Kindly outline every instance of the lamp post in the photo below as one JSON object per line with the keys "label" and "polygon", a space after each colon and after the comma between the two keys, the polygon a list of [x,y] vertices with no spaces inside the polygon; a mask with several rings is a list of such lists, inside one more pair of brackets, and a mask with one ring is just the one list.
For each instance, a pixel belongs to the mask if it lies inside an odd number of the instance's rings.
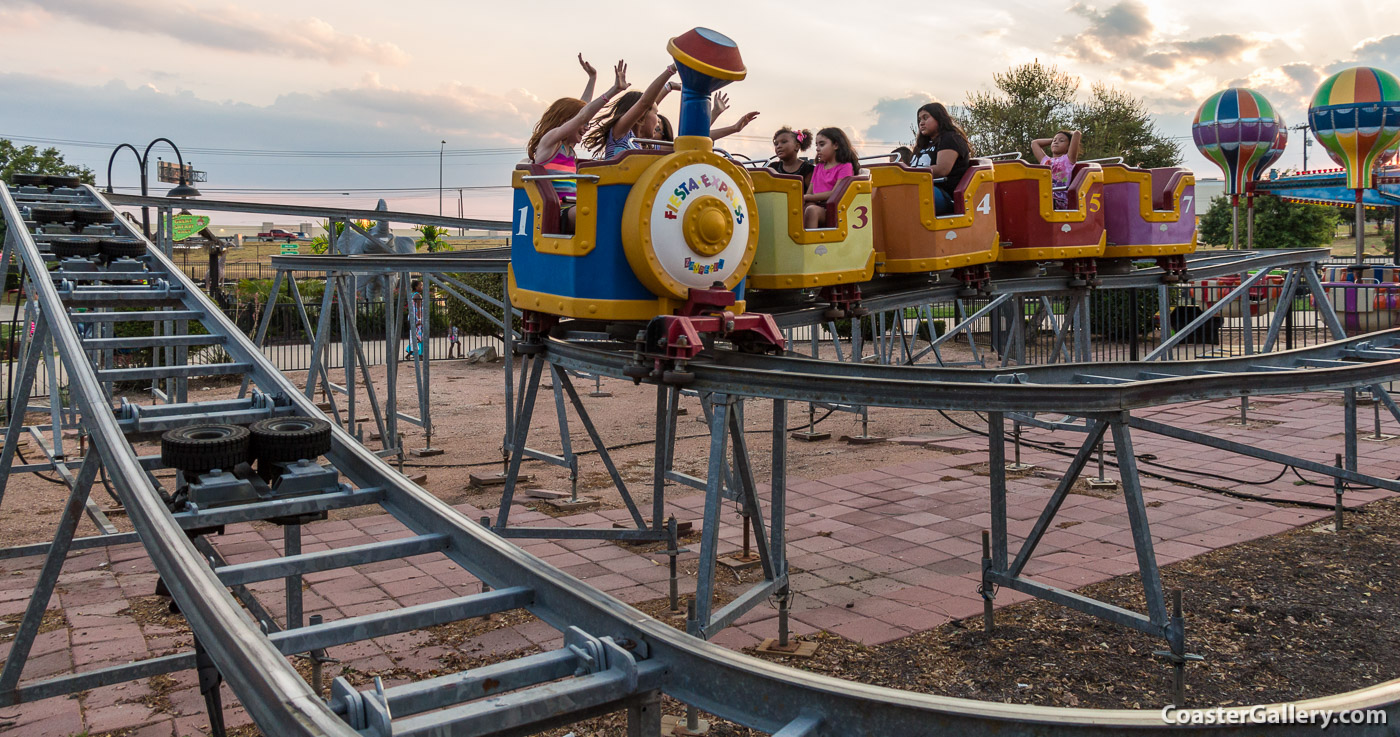
{"label": "lamp post", "polygon": [[445,145],[446,141],[442,139],[440,149],[439,172],[439,215],[443,216],[443,157],[445,150]]}
{"label": "lamp post", "polygon": [[[117,146],[109,159],[106,193],[112,193],[112,167],[117,154],[124,148],[130,149],[137,157],[140,170],[140,179],[141,193],[143,197],[149,196],[148,181],[148,167],[149,155],[156,144],[163,141],[175,151],[180,172],[179,183],[166,194],[170,197],[198,197],[201,193],[187,182],[183,159],[177,146],[167,138],[161,137],[150,142],[143,153],[139,153],[134,146],[124,143]],[[149,240],[151,236],[148,207],[143,205],[142,210],[143,233]]]}

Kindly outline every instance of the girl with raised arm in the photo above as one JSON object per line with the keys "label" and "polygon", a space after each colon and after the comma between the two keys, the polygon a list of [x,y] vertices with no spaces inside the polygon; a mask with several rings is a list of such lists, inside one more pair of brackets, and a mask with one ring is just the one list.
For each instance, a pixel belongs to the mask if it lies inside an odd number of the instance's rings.
{"label": "girl with raised arm", "polygon": [[[626,89],[626,63],[620,60],[615,68],[615,83],[608,91],[588,102],[575,98],[561,98],[550,105],[537,124],[528,143],[527,152],[531,162],[542,166],[551,174],[577,174],[577,160],[575,148],[580,142],[591,120],[613,96]],[[576,217],[573,206],[577,196],[577,180],[561,177],[552,181],[555,191],[561,199],[561,216],[567,223],[568,231],[572,232]]]}

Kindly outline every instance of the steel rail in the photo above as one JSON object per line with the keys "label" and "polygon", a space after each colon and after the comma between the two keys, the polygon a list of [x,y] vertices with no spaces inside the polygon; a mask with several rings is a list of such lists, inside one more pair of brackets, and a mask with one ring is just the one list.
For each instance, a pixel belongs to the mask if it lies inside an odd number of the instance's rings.
{"label": "steel rail", "polygon": [[511,231],[513,224],[508,221],[460,218],[407,212],[287,205],[267,203],[161,197],[106,193],[99,193],[106,202],[117,205],[212,211],[259,213],[315,218],[362,220],[384,220],[395,222],[434,225],[443,227],[493,231]]}
{"label": "steel rail", "polygon": [[[1400,358],[1351,365],[1289,371],[1240,369],[1224,373],[1170,376],[1109,384],[1023,383],[1016,377],[1031,374],[1031,370],[959,369],[820,361],[804,357],[766,357],[716,351],[711,363],[703,356],[686,365],[695,378],[687,389],[762,398],[920,409],[1019,412],[1061,412],[1072,409],[1076,415],[1110,413],[1180,402],[1353,388],[1392,380],[1400,375]],[[608,349],[550,339],[546,353],[561,368],[625,379],[624,368],[634,364],[631,345],[616,343]],[[1118,371],[1161,369],[1163,364],[1119,366]],[[1088,373],[1101,374],[1101,365],[1081,364]],[[1350,341],[1301,350],[1305,353],[1329,346],[1348,345]],[[1240,359],[1218,359],[1238,366]],[[1263,364],[1263,356],[1248,364]],[[1052,369],[1062,372],[1067,364]]]}
{"label": "steel rail", "polygon": [[[1177,726],[1164,723],[1158,710],[1097,710],[1015,705],[912,693],[836,679],[765,662],[691,638],[569,576],[471,522],[441,500],[410,482],[336,426],[329,458],[345,476],[361,487],[383,487],[385,508],[419,535],[440,534],[450,539],[447,555],[496,589],[526,583],[533,594],[532,612],[557,629],[575,625],[593,634],[627,638],[647,646],[647,659],[667,666],[659,687],[673,696],[723,718],[770,733],[801,734],[1117,735],[1158,730],[1181,734],[1254,734],[1260,728],[1250,724]],[[65,364],[72,369],[74,396],[92,431],[94,444],[123,498],[153,560],[221,671],[261,728],[277,735],[355,735],[313,694],[269,640],[246,621],[212,571],[206,566],[158,498],[118,428],[69,320],[56,319],[56,341]],[[1392,723],[1400,716],[1400,680],[1299,703],[1298,708],[1344,711],[1384,707]],[[259,355],[249,369],[265,392],[284,392],[298,412],[321,416],[312,403]],[[22,228],[13,202],[6,192],[0,198],[29,272],[42,275],[43,260]],[[47,315],[64,315],[52,286],[39,279],[35,296]],[[229,353],[254,354],[251,341],[234,329]],[[229,327],[208,299],[196,290],[192,296],[223,327]],[[1315,725],[1283,725],[1278,734],[1313,734]],[[1390,734],[1386,725],[1356,727],[1355,734]],[[171,262],[150,246],[149,256],[175,273]],[[1229,715],[1245,714],[1255,707],[1224,708]]]}

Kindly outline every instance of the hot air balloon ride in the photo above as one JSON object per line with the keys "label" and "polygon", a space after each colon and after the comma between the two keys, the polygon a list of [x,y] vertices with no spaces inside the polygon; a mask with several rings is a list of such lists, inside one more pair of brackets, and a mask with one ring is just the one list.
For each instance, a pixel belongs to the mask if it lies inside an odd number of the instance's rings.
{"label": "hot air balloon ride", "polygon": [[1249,194],[1251,184],[1265,167],[1259,165],[1270,157],[1275,145],[1282,146],[1287,138],[1279,139],[1279,131],[1283,129],[1282,119],[1263,95],[1252,89],[1233,87],[1213,94],[1199,108],[1192,125],[1193,139],[1198,149],[1221,168],[1234,211],[1232,245],[1238,247],[1238,210],[1240,194]]}
{"label": "hot air balloon ride", "polygon": [[1334,74],[1322,83],[1314,94],[1309,113],[1309,123],[1317,139],[1346,170],[1346,188],[1354,190],[1357,228],[1356,257],[1358,268],[1363,264],[1364,214],[1364,191],[1373,187],[1377,160],[1400,140],[1400,80],[1387,71],[1370,67],[1353,67]]}

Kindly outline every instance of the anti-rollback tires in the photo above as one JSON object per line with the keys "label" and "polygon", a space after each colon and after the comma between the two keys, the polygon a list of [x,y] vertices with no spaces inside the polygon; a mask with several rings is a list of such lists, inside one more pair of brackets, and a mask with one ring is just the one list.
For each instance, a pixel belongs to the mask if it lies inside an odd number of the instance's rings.
{"label": "anti-rollback tires", "polygon": [[331,450],[331,425],[324,420],[307,417],[279,417],[262,420],[250,425],[248,429],[251,435],[251,454],[261,465],[265,463],[289,463],[304,459],[315,460]]}
{"label": "anti-rollback tires", "polygon": [[250,432],[248,428],[236,425],[210,424],[179,427],[163,433],[161,440],[161,460],[166,467],[175,468],[188,473],[202,473],[215,469],[231,470],[237,465],[249,460]]}
{"label": "anti-rollback tires", "polygon": [[139,238],[114,236],[100,238],[100,252],[109,259],[113,259],[122,257],[139,258],[146,254],[146,243]]}

